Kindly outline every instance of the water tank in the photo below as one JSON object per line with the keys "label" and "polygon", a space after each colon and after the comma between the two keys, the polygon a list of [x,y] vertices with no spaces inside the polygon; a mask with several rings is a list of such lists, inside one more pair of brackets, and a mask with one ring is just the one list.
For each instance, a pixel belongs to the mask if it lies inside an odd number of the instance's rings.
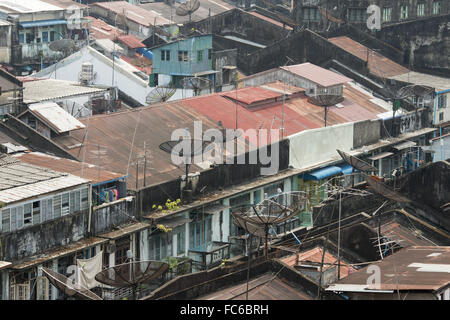
{"label": "water tank", "polygon": [[93,69],[93,64],[89,62],[84,62],[82,65],[81,77],[81,81],[84,83],[89,83],[93,81],[94,74]]}

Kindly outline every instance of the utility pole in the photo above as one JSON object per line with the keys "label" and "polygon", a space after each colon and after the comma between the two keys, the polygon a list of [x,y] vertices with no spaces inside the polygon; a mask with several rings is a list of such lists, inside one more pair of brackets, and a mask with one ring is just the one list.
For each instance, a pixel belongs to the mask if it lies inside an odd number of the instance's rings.
{"label": "utility pole", "polygon": [[146,184],[146,143],[144,140],[144,180],[143,185],[145,188]]}

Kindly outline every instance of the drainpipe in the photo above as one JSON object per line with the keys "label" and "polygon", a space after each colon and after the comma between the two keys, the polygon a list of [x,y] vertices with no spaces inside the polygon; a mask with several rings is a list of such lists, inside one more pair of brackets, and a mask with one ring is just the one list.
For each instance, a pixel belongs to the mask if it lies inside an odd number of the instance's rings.
{"label": "drainpipe", "polygon": [[89,184],[88,193],[88,206],[89,210],[88,221],[88,233],[90,236],[91,230],[91,225],[92,207],[92,184]]}

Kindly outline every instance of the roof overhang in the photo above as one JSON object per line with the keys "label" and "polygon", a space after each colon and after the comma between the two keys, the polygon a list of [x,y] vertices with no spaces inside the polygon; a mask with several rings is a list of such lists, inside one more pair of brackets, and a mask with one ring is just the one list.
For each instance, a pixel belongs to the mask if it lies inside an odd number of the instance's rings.
{"label": "roof overhang", "polygon": [[0,270],[6,269],[7,268],[11,266],[13,264],[10,262],[4,261],[0,261]]}
{"label": "roof overhang", "polygon": [[329,166],[324,168],[323,168],[307,173],[306,172],[303,176],[303,180],[307,181],[310,180],[315,180],[313,181],[321,180],[328,177],[338,174],[342,172],[341,168],[337,166]]}
{"label": "roof overhang", "polygon": [[62,25],[67,24],[67,21],[62,19],[52,19],[50,20],[44,20],[36,21],[22,22],[18,23],[24,28],[27,28],[38,27],[56,25]]}
{"label": "roof overhang", "polygon": [[373,156],[366,158],[369,160],[375,161],[376,160],[382,159],[389,156],[393,155],[395,153],[389,152],[383,152],[379,153]]}
{"label": "roof overhang", "polygon": [[401,143],[397,145],[396,145],[392,147],[398,151],[411,147],[413,147],[417,145],[417,143],[412,141],[408,141]]}

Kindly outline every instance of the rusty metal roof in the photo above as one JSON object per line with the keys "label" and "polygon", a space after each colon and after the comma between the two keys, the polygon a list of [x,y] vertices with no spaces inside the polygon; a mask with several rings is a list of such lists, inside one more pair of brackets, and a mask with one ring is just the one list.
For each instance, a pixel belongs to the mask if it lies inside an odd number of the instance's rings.
{"label": "rusty metal roof", "polygon": [[93,184],[99,183],[116,179],[125,177],[125,174],[121,174],[108,171],[101,167],[99,171],[98,166],[86,163],[84,163],[64,158],[62,158],[37,152],[31,152],[27,153],[24,153],[13,155],[22,161],[22,162],[34,165],[51,169],[56,171],[68,173],[83,178],[91,180]]}
{"label": "rusty metal roof", "polygon": [[[319,247],[316,247],[312,249],[304,252],[300,252],[296,254],[280,259],[282,262],[292,267],[298,266],[309,263],[318,264],[319,268],[321,263],[323,254],[323,249]],[[337,258],[328,251],[325,251],[323,271],[333,267],[337,266]],[[352,267],[348,265],[341,259],[340,264],[341,264],[340,273],[340,277],[341,279],[347,276],[349,273],[355,271]]]}
{"label": "rusty metal roof", "polygon": [[296,64],[298,65],[284,66],[280,67],[280,68],[297,75],[301,77],[309,80],[321,86],[326,87],[343,84],[353,80],[349,78],[307,62],[308,63]]}
{"label": "rusty metal roof", "polygon": [[[312,300],[312,298],[300,290],[288,284],[271,273],[267,273],[249,281],[249,287],[248,300]],[[215,292],[199,298],[197,300],[242,300],[246,298],[246,293],[247,284],[246,282]]]}
{"label": "rusty metal roof", "polygon": [[351,289],[344,290],[345,286],[352,285],[361,287],[357,291],[364,290],[429,290],[435,291],[446,286],[450,283],[450,247],[434,246],[412,246],[401,250],[387,257],[375,264],[380,268],[381,283],[379,287],[367,284],[368,275],[367,271],[367,267],[349,275],[327,289],[329,291],[352,291]]}
{"label": "rusty metal roof", "polygon": [[262,102],[266,100],[274,99],[282,96],[281,94],[276,92],[258,87],[247,87],[234,91],[230,91],[221,95],[232,99],[248,105],[255,103]]}
{"label": "rusty metal roof", "polygon": [[134,36],[130,34],[129,35],[125,35],[121,36],[118,37],[118,40],[123,43],[127,46],[132,49],[143,48],[146,46],[141,42]]}
{"label": "rusty metal roof", "polygon": [[89,16],[88,16],[84,18],[86,18],[90,20],[89,26],[89,30],[90,36],[91,36],[95,39],[105,39],[114,40],[125,33],[122,32],[118,29],[108,24],[102,20]]}
{"label": "rusty metal roof", "polygon": [[287,29],[288,30],[293,30],[293,28],[287,25],[282,25],[284,24],[280,22],[265,16],[256,12],[252,11],[248,12],[248,13],[254,16],[269,22],[273,24]]}
{"label": "rusty metal roof", "polygon": [[342,49],[364,61],[369,61],[368,64],[369,69],[372,74],[385,78],[407,73],[410,70],[376,52],[357,42],[346,36],[341,36],[328,39],[331,42]]}

